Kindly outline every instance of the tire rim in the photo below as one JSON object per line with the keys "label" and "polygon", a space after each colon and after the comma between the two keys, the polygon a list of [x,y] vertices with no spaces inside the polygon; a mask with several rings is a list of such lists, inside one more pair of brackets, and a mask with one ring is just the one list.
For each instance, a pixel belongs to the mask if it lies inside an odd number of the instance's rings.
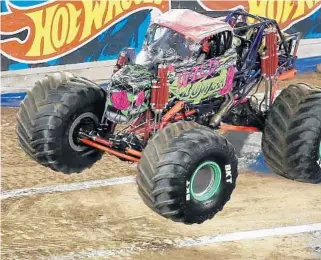
{"label": "tire rim", "polygon": [[321,143],[320,141],[319,150],[319,157],[317,162],[321,168]]}
{"label": "tire rim", "polygon": [[[99,120],[97,116],[91,112],[87,112],[78,116],[73,122],[69,130],[68,136],[68,140],[70,145],[72,149],[78,152],[84,151],[84,150],[88,149],[88,146],[82,145],[77,141],[78,137],[78,131],[83,127],[85,127],[91,124],[96,126],[99,124]],[[93,130],[95,129],[90,129]]]}
{"label": "tire rim", "polygon": [[211,161],[206,161],[197,167],[192,176],[191,180],[190,189],[190,193],[193,198],[198,201],[205,201],[213,197],[218,191],[220,186],[221,180],[221,170],[220,166],[216,163]]}

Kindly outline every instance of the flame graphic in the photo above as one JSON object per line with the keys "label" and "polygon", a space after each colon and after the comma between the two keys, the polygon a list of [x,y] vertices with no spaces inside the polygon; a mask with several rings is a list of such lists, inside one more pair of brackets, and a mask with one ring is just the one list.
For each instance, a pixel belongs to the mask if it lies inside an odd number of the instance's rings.
{"label": "flame graphic", "polygon": [[[3,54],[11,59],[22,62],[33,63],[37,63],[46,61],[63,56],[79,48],[110,27],[114,24],[131,14],[140,10],[155,8],[163,12],[167,11],[169,7],[168,0],[119,0],[99,1],[93,0],[63,1],[57,0],[36,7],[24,9],[15,7],[8,2],[9,13],[1,14],[1,35],[12,36],[2,41],[0,49]],[[26,37],[21,40],[21,32],[27,31]]]}

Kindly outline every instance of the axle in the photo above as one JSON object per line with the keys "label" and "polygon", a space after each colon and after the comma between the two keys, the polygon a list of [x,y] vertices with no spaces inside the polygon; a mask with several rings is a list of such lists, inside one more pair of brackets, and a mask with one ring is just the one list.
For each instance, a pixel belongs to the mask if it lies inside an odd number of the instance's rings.
{"label": "axle", "polygon": [[96,135],[89,135],[82,133],[78,134],[80,135],[79,141],[84,144],[86,145],[94,148],[108,153],[114,155],[119,158],[129,161],[134,162],[138,162],[142,156],[141,152],[134,149],[129,148],[125,148],[124,151],[116,150],[118,149],[113,148],[114,145],[112,141],[104,139]]}

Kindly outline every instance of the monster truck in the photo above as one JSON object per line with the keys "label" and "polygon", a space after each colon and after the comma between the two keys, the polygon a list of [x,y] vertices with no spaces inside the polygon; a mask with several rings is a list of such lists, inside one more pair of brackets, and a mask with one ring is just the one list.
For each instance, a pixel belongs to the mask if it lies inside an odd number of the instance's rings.
{"label": "monster truck", "polygon": [[[262,148],[266,162],[274,172],[289,179],[312,183],[321,183],[321,90],[302,83],[290,85],[276,97],[277,81],[296,76],[295,62],[301,34],[286,34],[280,31],[277,23],[273,20],[253,15],[241,10],[235,10],[225,17],[214,18],[189,10],[170,10],[157,17],[148,29],[142,51],[137,56],[132,48],[126,48],[120,53],[107,89],[87,79],[63,72],[52,74],[37,82],[24,99],[18,113],[17,135],[21,146],[26,153],[40,164],[58,172],[77,173],[92,166],[106,152],[129,162],[137,162],[138,173],[137,177],[138,191],[145,204],[158,214],[174,221],[187,224],[200,223],[212,218],[228,201],[235,187],[238,174],[238,161],[232,144],[220,133],[220,129],[263,133]],[[261,85],[265,86],[264,99],[259,102],[255,95]]]}

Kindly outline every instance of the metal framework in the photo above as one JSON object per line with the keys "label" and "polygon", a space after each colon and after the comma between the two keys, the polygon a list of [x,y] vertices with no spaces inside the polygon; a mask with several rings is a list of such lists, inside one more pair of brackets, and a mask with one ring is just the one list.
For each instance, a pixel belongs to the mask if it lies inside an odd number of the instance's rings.
{"label": "metal framework", "polygon": [[[141,157],[141,152],[149,139],[155,132],[164,128],[168,124],[180,120],[188,120],[201,122],[214,128],[219,128],[230,131],[236,131],[259,132],[260,128],[253,126],[239,126],[222,123],[224,117],[241,104],[246,103],[249,95],[253,90],[257,89],[263,80],[265,84],[265,109],[262,108],[262,102],[260,105],[256,116],[264,117],[265,113],[274,100],[277,87],[277,80],[282,80],[293,76],[297,73],[294,67],[298,47],[301,37],[301,33],[292,34],[286,37],[282,33],[276,21],[266,18],[250,14],[242,10],[236,10],[228,15],[225,21],[227,26],[234,27],[234,37],[241,38],[235,31],[243,30],[247,31],[251,30],[255,32],[253,37],[244,41],[248,44],[248,49],[246,54],[239,59],[237,66],[237,71],[234,77],[234,85],[232,91],[225,96],[225,100],[219,99],[213,100],[206,103],[195,105],[181,101],[170,102],[164,108],[164,104],[168,101],[168,86],[166,64],[159,66],[158,71],[158,75],[160,86],[153,85],[151,91],[151,104],[155,109],[150,108],[139,117],[139,118],[117,133],[109,134],[105,134],[106,126],[102,125],[97,132],[89,133],[79,132],[79,142],[114,155],[124,160],[132,162],[138,162]],[[246,23],[249,17],[257,21],[251,24]],[[235,27],[238,21],[243,21],[244,26]],[[214,114],[207,123],[206,119],[209,115]],[[261,50],[262,46],[262,42],[264,42],[265,49]],[[291,47],[296,39],[296,43],[294,48]],[[115,125],[107,127],[115,129]]]}

